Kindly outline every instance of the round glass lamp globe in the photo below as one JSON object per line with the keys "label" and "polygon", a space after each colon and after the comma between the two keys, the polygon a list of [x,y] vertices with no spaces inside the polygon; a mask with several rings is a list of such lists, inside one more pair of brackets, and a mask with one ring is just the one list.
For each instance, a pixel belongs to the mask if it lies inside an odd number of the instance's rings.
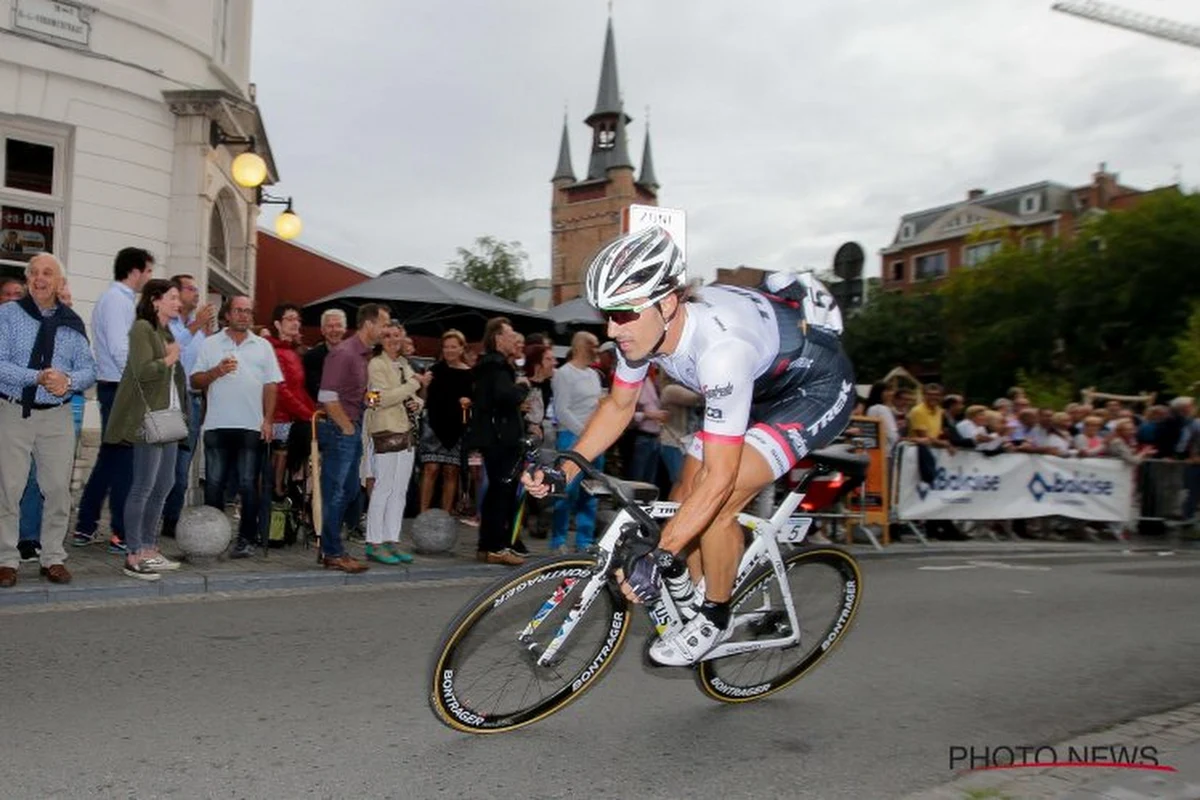
{"label": "round glass lamp globe", "polygon": [[254,188],[262,184],[267,176],[267,167],[265,161],[258,154],[251,152],[244,152],[236,157],[232,163],[231,171],[235,182],[246,188]]}
{"label": "round glass lamp globe", "polygon": [[303,228],[300,218],[293,211],[285,211],[276,218],[275,227],[276,232],[282,239],[287,240],[293,239],[299,236]]}

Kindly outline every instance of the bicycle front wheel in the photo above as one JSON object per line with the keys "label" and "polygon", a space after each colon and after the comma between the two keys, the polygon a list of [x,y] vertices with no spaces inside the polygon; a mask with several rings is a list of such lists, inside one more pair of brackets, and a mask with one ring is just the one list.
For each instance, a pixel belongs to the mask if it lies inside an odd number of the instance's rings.
{"label": "bicycle front wheel", "polygon": [[[505,576],[484,590],[451,622],[435,654],[431,676],[430,704],[435,715],[445,725],[464,732],[482,734],[510,731],[537,722],[573,702],[600,679],[622,647],[631,619],[625,601],[593,578],[594,560],[577,555],[543,558]],[[539,660],[555,643],[560,645],[548,664],[538,664]],[[579,607],[588,591],[596,591],[586,608]]]}
{"label": "bicycle front wheel", "polygon": [[[702,662],[696,670],[696,682],[707,695],[722,702],[737,703],[760,699],[790,686],[823,660],[845,636],[854,621],[860,602],[862,580],[858,564],[850,554],[836,547],[808,546],[783,555],[789,591],[800,627],[798,643],[788,647],[757,650]],[[735,591],[731,600],[731,612],[738,625],[729,641],[744,642],[787,637],[792,631],[779,579],[769,564],[755,570]]]}

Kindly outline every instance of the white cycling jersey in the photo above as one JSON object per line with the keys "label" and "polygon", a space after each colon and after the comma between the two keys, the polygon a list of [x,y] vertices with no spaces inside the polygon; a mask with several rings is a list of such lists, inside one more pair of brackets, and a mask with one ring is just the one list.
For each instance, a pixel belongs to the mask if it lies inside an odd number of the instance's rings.
{"label": "white cycling jersey", "polygon": [[[740,443],[747,431],[755,381],[775,365],[780,345],[780,334],[774,308],[761,293],[734,286],[714,285],[700,289],[689,303],[681,337],[673,353],[656,355],[651,360],[682,385],[702,394],[705,399],[705,417],[700,438]],[[635,367],[628,364],[619,350],[614,381],[637,387],[648,373],[648,363]]]}

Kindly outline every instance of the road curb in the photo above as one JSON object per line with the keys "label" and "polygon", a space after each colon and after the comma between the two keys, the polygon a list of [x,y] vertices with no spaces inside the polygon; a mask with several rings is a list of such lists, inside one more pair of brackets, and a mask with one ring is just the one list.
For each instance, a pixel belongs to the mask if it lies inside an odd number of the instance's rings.
{"label": "road curb", "polygon": [[[47,604],[166,598],[176,598],[193,595],[247,593],[289,589],[314,589],[426,582],[451,579],[495,577],[504,574],[506,568],[496,565],[462,562],[435,566],[376,568],[359,575],[317,569],[274,572],[216,573],[182,571],[155,582],[105,582],[79,581],[64,586],[39,582],[22,585],[0,592],[0,609]],[[1068,543],[1058,546],[1016,544],[1009,546],[999,543],[994,547],[967,547],[934,544],[920,549],[889,550],[855,549],[854,556],[861,561],[957,557],[967,559],[1035,555],[1081,555],[1139,553],[1189,550],[1170,545],[1152,546],[1145,543],[1090,545]]]}
{"label": "road curb", "polygon": [[192,595],[251,593],[288,589],[314,589],[424,582],[460,578],[499,576],[503,568],[493,565],[475,564],[416,568],[373,569],[357,576],[334,571],[314,570],[228,574],[183,574],[164,576],[160,581],[116,584],[75,583],[63,586],[46,584],[18,586],[0,593],[0,609],[49,604],[168,598],[177,598]]}

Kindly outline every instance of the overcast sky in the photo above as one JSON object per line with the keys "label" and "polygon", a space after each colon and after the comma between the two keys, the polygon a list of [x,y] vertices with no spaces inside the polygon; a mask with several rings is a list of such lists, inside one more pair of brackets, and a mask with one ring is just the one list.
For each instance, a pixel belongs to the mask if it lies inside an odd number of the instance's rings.
{"label": "overcast sky", "polygon": [[[864,245],[869,273],[878,274],[878,249],[891,242],[902,213],[955,201],[971,187],[999,190],[1046,179],[1082,186],[1102,160],[1133,186],[1200,185],[1200,51],[1051,11],[1051,0],[616,0],[613,12],[620,85],[630,115],[629,149],[639,167],[649,105],[660,203],[688,213],[688,257],[693,274],[709,279],[717,267],[745,264],[770,269],[828,266],[838,244],[851,239]],[[372,272],[410,263],[442,273],[457,250],[483,234],[521,242],[530,256],[529,278],[549,275],[549,199],[565,106],[576,175],[585,173],[590,131],[582,122],[595,103],[608,5],[602,0],[454,0],[450,2],[255,0],[252,77],[282,180],[273,192],[292,195],[306,228],[299,241]],[[1192,0],[1118,0],[1124,7],[1200,25],[1200,5]]]}

